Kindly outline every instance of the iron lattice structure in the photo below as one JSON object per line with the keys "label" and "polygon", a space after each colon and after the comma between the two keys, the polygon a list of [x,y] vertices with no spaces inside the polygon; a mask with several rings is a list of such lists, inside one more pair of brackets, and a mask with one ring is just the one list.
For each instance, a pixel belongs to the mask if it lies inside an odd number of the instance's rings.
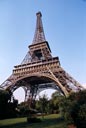
{"label": "iron lattice structure", "polygon": [[1,85],[2,88],[9,90],[12,92],[13,92],[20,87],[22,87],[25,91],[25,100],[29,99],[31,96],[31,98],[35,98],[40,92],[48,88],[53,89],[55,89],[62,94],[66,96],[73,91],[77,91],[83,89],[83,87],[73,78],[62,68],[60,64],[59,57],[53,57],[51,53],[51,50],[47,41],[46,41],[44,32],[43,28],[42,19],[41,20],[42,15],[39,11],[36,15],[37,17],[35,34],[31,45],[29,45],[29,50],[26,55],[21,64],[19,65],[14,66],[14,68],[11,76],[4,82]]}

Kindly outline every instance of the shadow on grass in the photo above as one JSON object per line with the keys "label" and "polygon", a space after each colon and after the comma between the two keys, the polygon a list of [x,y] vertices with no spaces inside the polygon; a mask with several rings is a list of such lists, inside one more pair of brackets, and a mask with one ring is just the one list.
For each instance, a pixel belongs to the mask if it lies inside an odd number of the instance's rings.
{"label": "shadow on grass", "polygon": [[[41,122],[37,123],[30,123],[30,124],[27,122],[23,122],[9,125],[1,126],[0,128],[50,128],[48,127],[54,128],[54,125],[56,127],[57,126],[57,128],[61,128],[59,127],[58,126],[59,124],[64,124],[64,120],[61,118],[54,118],[52,119],[43,119]],[[64,128],[66,127],[61,127]],[[65,125],[63,125],[63,126],[64,126]]]}
{"label": "shadow on grass", "polygon": [[1,126],[0,127],[1,128],[23,128],[21,127],[27,128],[25,127],[29,124],[26,122],[22,122],[20,123],[12,124]]}

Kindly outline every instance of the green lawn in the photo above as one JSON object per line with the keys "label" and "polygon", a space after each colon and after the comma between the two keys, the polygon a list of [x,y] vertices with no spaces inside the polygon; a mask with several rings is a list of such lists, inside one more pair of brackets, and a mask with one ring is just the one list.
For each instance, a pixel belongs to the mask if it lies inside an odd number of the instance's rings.
{"label": "green lawn", "polygon": [[18,118],[12,119],[0,120],[0,128],[67,128],[67,127],[64,120],[61,119],[59,115],[55,114],[51,115],[50,115],[43,117],[45,118],[41,120],[43,121],[39,123],[35,123],[31,124],[27,123],[26,118]]}

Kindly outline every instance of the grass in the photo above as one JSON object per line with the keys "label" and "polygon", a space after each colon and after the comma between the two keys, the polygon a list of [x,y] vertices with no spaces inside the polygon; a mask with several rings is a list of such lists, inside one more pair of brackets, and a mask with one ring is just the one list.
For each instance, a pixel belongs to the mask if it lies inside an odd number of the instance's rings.
{"label": "grass", "polygon": [[[27,123],[27,118],[20,118],[10,119],[0,120],[0,128],[67,128],[67,126],[64,120],[60,118],[60,115],[54,114],[53,115],[49,115],[44,117],[44,119],[42,119],[42,122],[36,123],[31,124]],[[42,118],[41,116],[40,118]]]}

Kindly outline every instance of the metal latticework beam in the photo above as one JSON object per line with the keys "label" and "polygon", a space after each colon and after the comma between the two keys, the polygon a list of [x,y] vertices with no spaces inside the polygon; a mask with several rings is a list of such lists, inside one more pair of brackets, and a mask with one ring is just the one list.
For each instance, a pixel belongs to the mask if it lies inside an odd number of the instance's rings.
{"label": "metal latticework beam", "polygon": [[21,64],[21,65],[24,64],[31,63],[31,57],[28,51],[27,53]]}

